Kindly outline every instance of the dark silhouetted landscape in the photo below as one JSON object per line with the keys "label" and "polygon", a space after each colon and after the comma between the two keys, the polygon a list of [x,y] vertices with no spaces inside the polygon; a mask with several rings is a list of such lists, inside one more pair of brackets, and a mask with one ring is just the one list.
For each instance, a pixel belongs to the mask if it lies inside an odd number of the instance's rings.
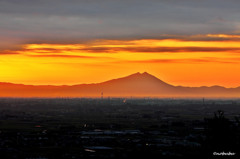
{"label": "dark silhouetted landscape", "polygon": [[[1,158],[8,159],[72,159],[89,158],[93,159],[106,158],[161,158],[165,159],[180,158],[182,159],[189,158],[203,159],[208,158],[239,158],[240,149],[240,131],[239,126],[240,122],[240,99],[176,99],[168,98],[164,99],[152,98],[105,98],[101,99],[93,98],[46,98],[42,99],[38,98],[0,98],[0,152]],[[223,156],[215,155],[224,152],[233,155]]]}

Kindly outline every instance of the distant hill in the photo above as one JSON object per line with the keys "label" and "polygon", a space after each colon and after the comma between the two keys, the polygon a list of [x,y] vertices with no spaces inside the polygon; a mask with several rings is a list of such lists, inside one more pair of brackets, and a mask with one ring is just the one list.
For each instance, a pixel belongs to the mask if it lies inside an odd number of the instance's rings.
{"label": "distant hill", "polygon": [[82,84],[70,86],[65,85],[63,86],[50,86],[52,85],[38,86],[29,85],[6,83],[0,83],[0,97],[101,97],[101,93],[105,97],[240,97],[240,87],[234,88],[226,88],[219,86],[205,87],[207,86],[199,87],[189,87],[175,86],[168,84],[152,75],[145,72],[143,73],[137,73],[124,77],[107,81],[105,82],[94,84]]}

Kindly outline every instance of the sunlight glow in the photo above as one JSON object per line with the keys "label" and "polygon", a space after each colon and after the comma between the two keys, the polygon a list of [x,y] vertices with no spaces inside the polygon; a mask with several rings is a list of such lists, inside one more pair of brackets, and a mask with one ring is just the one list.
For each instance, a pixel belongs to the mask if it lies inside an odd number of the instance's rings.
{"label": "sunlight glow", "polygon": [[146,71],[169,83],[177,85],[197,86],[206,85],[221,85],[229,87],[234,87],[239,86],[240,75],[235,72],[240,69],[240,41],[234,39],[240,38],[240,35],[208,34],[204,38],[233,38],[226,41],[220,40],[185,40],[188,38],[178,39],[149,39],[127,40],[101,40],[89,41],[79,44],[26,44],[22,45],[21,49],[15,50],[3,50],[0,61],[0,77],[2,82],[7,82],[39,85],[48,84],[57,85],[66,84],[93,83],[102,82],[107,80],[124,76],[137,72],[142,72]]}

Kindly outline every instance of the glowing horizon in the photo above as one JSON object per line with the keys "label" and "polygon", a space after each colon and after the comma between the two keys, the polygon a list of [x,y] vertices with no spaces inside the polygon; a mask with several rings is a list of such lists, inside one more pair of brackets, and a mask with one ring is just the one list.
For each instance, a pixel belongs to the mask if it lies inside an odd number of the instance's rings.
{"label": "glowing horizon", "polygon": [[6,82],[37,85],[70,85],[86,83],[97,83],[129,75],[138,72],[147,72],[172,85],[193,86],[207,86],[218,85],[226,87],[236,87],[240,86],[240,77],[237,73],[240,68],[240,55],[240,35],[214,34],[207,34],[205,35],[198,35],[186,36],[179,38],[157,39],[113,40],[109,39],[91,40],[81,43],[58,44],[44,43],[29,43],[21,45],[19,49],[7,50],[2,50],[0,56],[0,82]]}

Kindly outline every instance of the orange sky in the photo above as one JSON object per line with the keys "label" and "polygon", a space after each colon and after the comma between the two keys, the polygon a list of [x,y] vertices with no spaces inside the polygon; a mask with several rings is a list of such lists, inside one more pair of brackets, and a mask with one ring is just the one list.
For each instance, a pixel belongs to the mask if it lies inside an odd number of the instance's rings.
{"label": "orange sky", "polygon": [[110,79],[122,77],[137,72],[147,72],[170,84],[188,86],[204,86],[219,85],[227,87],[235,87],[240,86],[240,74],[238,73],[240,69],[240,36],[236,35],[214,34],[209,34],[205,35],[196,35],[189,37],[185,37],[177,39],[149,39],[127,40],[111,40],[105,39],[88,41],[83,43],[75,44],[23,44],[16,50],[2,50],[0,56],[0,82],[6,82],[27,84],[42,85],[49,84],[53,85],[91,83],[96,83],[105,81]]}

